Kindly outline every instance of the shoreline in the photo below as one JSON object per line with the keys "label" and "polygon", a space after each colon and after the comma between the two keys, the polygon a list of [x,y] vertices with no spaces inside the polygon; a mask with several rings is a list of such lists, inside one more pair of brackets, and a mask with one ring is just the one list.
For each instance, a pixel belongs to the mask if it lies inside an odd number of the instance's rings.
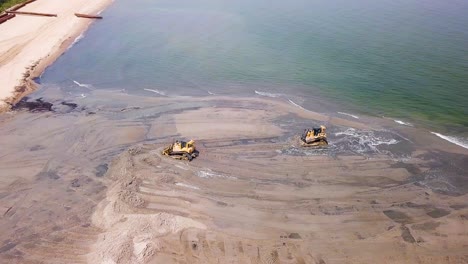
{"label": "shoreline", "polygon": [[[5,76],[11,76],[5,80],[0,80],[0,84],[2,88],[0,91],[0,113],[10,110],[12,106],[23,98],[36,90],[39,85],[33,80],[40,76],[46,68],[56,61],[69,47],[75,40],[79,36],[85,32],[94,21],[92,20],[75,17],[74,12],[85,11],[88,13],[99,13],[106,9],[114,0],[101,0],[97,2],[85,1],[71,1],[63,2],[51,0],[46,3],[42,0],[39,0],[19,9],[19,10],[38,11],[49,8],[54,9],[59,16],[56,18],[41,18],[30,16],[18,16],[0,25],[0,30],[5,33],[0,39],[0,75]],[[47,38],[41,43],[37,44],[43,37]],[[40,23],[35,23],[35,21],[40,21]]]}

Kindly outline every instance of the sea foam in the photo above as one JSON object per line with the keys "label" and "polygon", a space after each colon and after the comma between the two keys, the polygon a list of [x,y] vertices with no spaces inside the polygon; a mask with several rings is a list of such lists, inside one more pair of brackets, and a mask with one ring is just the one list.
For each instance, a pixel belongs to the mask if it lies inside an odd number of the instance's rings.
{"label": "sea foam", "polygon": [[77,81],[73,80],[74,83],[81,87],[89,88],[92,86],[89,84],[84,84],[80,83]]}
{"label": "sea foam", "polygon": [[287,100],[293,105],[303,110],[307,110],[305,108],[299,105],[293,101],[289,99]]}
{"label": "sea foam", "polygon": [[394,120],[394,122],[395,122],[402,125],[409,126],[413,126],[411,123],[402,121],[400,120]]}
{"label": "sea foam", "polygon": [[257,94],[263,96],[275,98],[280,97],[283,95],[281,94],[271,93],[259,91],[255,90],[255,94]]}
{"label": "sea foam", "polygon": [[163,92],[158,90],[152,89],[143,89],[143,90],[159,94],[159,95],[166,96],[166,93]]}
{"label": "sea foam", "polygon": [[67,49],[68,50],[71,48],[82,39],[84,38],[84,33],[81,34],[74,39],[74,40]]}
{"label": "sea foam", "polygon": [[358,131],[352,128],[350,128],[345,131],[335,133],[336,136],[344,135],[346,136],[350,136],[359,139],[361,143],[366,144],[373,146],[386,145],[391,145],[399,143],[399,141],[393,138],[387,138],[380,136],[375,135],[373,131]]}
{"label": "sea foam", "polygon": [[468,139],[457,137],[443,135],[439,133],[434,132],[430,132],[433,134],[445,140],[462,147],[466,149],[468,149]]}
{"label": "sea foam", "polygon": [[355,118],[355,119],[359,119],[359,117],[358,116],[343,112],[336,112],[340,114],[349,116]]}

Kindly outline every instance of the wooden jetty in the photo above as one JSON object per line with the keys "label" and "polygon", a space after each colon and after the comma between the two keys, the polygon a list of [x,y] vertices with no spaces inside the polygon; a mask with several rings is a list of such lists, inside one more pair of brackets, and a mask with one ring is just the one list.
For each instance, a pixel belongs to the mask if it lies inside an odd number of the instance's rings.
{"label": "wooden jetty", "polygon": [[57,17],[57,14],[40,13],[34,12],[30,12],[14,11],[5,11],[9,14],[26,15],[42,16],[53,17]]}
{"label": "wooden jetty", "polygon": [[15,17],[15,14],[11,14],[5,13],[1,15],[0,16],[0,24],[1,24],[14,17]]}
{"label": "wooden jetty", "polygon": [[98,19],[102,19],[103,18],[102,16],[90,15],[85,14],[75,13],[75,16],[82,18]]}

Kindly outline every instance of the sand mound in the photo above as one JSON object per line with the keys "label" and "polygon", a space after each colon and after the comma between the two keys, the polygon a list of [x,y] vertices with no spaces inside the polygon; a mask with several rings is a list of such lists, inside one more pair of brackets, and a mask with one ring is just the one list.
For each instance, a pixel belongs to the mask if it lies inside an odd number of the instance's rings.
{"label": "sand mound", "polygon": [[193,228],[206,229],[205,225],[192,219],[166,213],[147,214],[139,213],[132,209],[133,207],[137,208],[142,204],[142,200],[135,194],[137,183],[141,179],[137,177],[132,169],[134,166],[131,155],[140,152],[139,148],[132,148],[115,160],[107,174],[111,178],[116,180],[114,184],[107,193],[107,197],[98,206],[92,218],[93,224],[105,231],[99,236],[88,259],[89,263],[141,263],[145,262],[153,256],[162,247],[157,238],[180,232],[182,229]]}

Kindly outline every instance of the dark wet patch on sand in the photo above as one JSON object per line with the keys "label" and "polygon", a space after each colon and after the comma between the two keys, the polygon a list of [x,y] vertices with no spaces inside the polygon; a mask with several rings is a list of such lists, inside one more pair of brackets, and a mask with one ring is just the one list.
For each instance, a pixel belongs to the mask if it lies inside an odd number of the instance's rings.
{"label": "dark wet patch on sand", "polygon": [[54,231],[59,231],[63,230],[63,227],[59,226],[55,226],[51,229]]}
{"label": "dark wet patch on sand", "polygon": [[409,216],[402,212],[394,210],[386,210],[382,212],[389,218],[398,223],[404,224],[411,223],[412,221],[412,220]]}
{"label": "dark wet patch on sand", "polygon": [[468,204],[458,204],[449,206],[451,208],[455,210],[459,210],[463,209],[468,208]]}
{"label": "dark wet patch on sand", "polygon": [[404,207],[416,209],[424,209],[429,210],[434,208],[434,206],[429,204],[418,204],[411,202],[407,202],[397,205],[400,207]]}
{"label": "dark wet patch on sand", "polygon": [[428,165],[431,169],[424,172],[411,178],[410,181],[419,186],[429,188],[433,191],[439,193],[454,196],[460,196],[468,193],[468,174],[465,172],[468,171],[468,156],[464,155],[437,151],[432,151],[417,157],[429,161]]}
{"label": "dark wet patch on sand", "polygon": [[430,231],[434,230],[438,227],[439,227],[441,223],[439,222],[432,221],[428,221],[420,224],[414,224],[412,227],[413,229],[426,231]]}
{"label": "dark wet patch on sand", "polygon": [[443,209],[437,208],[427,213],[427,215],[433,218],[438,218],[443,217],[450,214],[450,211]]}
{"label": "dark wet patch on sand", "polygon": [[2,253],[10,250],[14,248],[17,244],[10,241],[8,241],[1,247],[0,248],[0,253]]}
{"label": "dark wet patch on sand", "polygon": [[80,181],[79,183],[79,179],[75,179],[71,181],[71,187],[77,188],[81,186]]}
{"label": "dark wet patch on sand", "polygon": [[31,146],[30,151],[36,151],[45,149],[45,147],[41,145],[36,145],[32,147]]}
{"label": "dark wet patch on sand", "polygon": [[67,113],[72,111],[78,107],[77,103],[73,103],[64,101],[55,102],[53,103],[46,101],[41,97],[33,100],[29,97],[25,97],[19,101],[19,102],[12,106],[12,110],[26,110],[30,112],[48,112]]}
{"label": "dark wet patch on sand", "polygon": [[224,202],[218,201],[215,203],[219,206],[224,207],[228,206],[228,204]]}
{"label": "dark wet patch on sand", "polygon": [[411,233],[409,228],[404,225],[403,225],[400,227],[401,231],[401,236],[405,242],[411,243],[415,243],[416,241],[412,234]]}
{"label": "dark wet patch on sand", "polygon": [[63,114],[68,113],[76,109],[79,106],[75,103],[71,103],[63,101],[62,102],[58,104],[54,104],[52,108],[52,111]]}
{"label": "dark wet patch on sand", "polygon": [[288,238],[293,239],[301,239],[302,237],[297,233],[291,233],[288,237]]}
{"label": "dark wet patch on sand", "polygon": [[418,167],[416,165],[402,162],[398,162],[396,163],[391,165],[390,167],[393,168],[403,168],[407,170],[411,175],[418,175],[422,173],[421,169]]}
{"label": "dark wet patch on sand", "polygon": [[276,137],[268,137],[264,138],[252,138],[240,139],[224,141],[219,140],[217,141],[207,141],[201,142],[202,145],[207,148],[219,148],[228,147],[239,146],[257,144],[265,144],[278,143],[278,138]]}
{"label": "dark wet patch on sand", "polygon": [[12,106],[12,110],[20,110],[24,109],[29,111],[31,112],[52,111],[52,107],[53,105],[52,103],[43,101],[41,97],[33,101],[29,101],[30,98],[26,97],[22,98],[19,102]]}
{"label": "dark wet patch on sand", "polygon": [[36,176],[38,180],[45,179],[51,179],[56,180],[60,179],[60,177],[57,173],[56,171],[51,170],[49,171],[43,171],[37,174]]}
{"label": "dark wet patch on sand", "polygon": [[101,164],[96,167],[96,174],[94,174],[98,177],[100,177],[104,176],[108,169],[108,164]]}

